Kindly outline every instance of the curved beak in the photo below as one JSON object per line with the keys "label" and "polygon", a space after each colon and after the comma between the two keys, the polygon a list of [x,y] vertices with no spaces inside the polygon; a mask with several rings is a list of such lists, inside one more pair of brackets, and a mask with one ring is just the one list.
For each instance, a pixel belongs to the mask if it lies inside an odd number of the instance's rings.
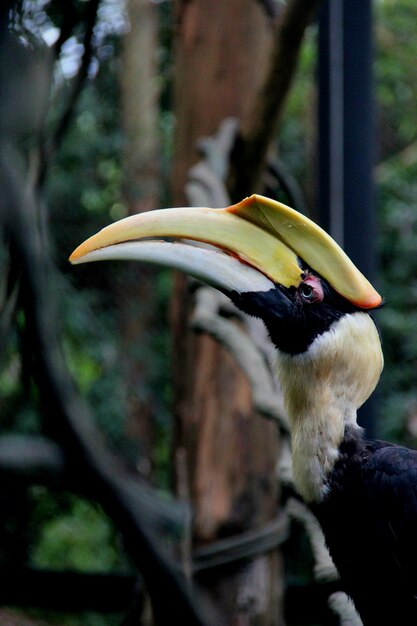
{"label": "curved beak", "polygon": [[[336,291],[357,306],[366,309],[374,308],[381,303],[381,297],[331,237],[309,219],[287,206],[259,195],[252,195],[239,203],[224,209],[196,208],[177,208],[160,210],[131,216],[108,226],[88,239],[75,250],[69,259],[73,263],[79,263],[116,258],[142,260],[170,266],[199,277],[210,284],[227,291],[267,291],[276,283],[285,287],[297,287],[303,278],[300,259],[329,282]],[[192,240],[201,244],[211,244],[215,249],[199,248],[184,243],[178,244],[149,241],[156,238],[168,238]]]}

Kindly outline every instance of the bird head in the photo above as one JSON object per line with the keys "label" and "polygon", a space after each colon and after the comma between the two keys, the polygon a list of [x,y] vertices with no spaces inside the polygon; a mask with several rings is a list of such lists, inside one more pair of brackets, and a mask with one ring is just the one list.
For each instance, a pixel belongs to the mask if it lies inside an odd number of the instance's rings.
{"label": "bird head", "polygon": [[311,220],[285,205],[259,195],[252,195],[239,203],[224,209],[196,208],[178,208],[158,210],[132,216],[111,224],[81,244],[70,257],[72,264],[111,259],[138,260],[173,267],[196,277],[224,292],[242,310],[263,320],[277,349],[287,389],[287,405],[299,401],[298,387],[305,384],[320,395],[314,383],[314,376],[321,385],[330,381],[335,389],[342,383],[349,386],[355,409],[363,403],[372,391],[380,375],[382,360],[379,337],[368,312],[381,304],[381,297],[334,240]]}

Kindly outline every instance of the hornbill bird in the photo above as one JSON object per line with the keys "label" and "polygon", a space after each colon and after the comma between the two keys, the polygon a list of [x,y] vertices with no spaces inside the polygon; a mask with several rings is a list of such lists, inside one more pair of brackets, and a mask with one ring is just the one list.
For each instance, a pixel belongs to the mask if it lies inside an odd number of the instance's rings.
{"label": "hornbill bird", "polygon": [[114,259],[134,259],[174,267],[198,278],[227,294],[239,309],[264,321],[276,350],[277,367],[290,422],[294,479],[297,490],[318,518],[345,590],[353,600],[365,625],[417,625],[417,452],[385,442],[367,439],[356,420],[357,410],[374,390],[384,365],[379,334],[369,312],[381,305],[381,297],[334,240],[311,220],[285,205],[258,195],[253,195],[226,209],[194,208],[165,209],[129,217],[108,226],[79,246],[70,257],[72,263]]}

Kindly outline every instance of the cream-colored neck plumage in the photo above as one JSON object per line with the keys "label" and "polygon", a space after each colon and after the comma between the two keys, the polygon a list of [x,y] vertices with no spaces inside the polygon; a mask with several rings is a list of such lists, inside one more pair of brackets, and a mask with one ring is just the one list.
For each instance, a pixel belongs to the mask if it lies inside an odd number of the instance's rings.
{"label": "cream-colored neck plumage", "polygon": [[346,425],[356,426],[356,412],[369,396],[377,384],[383,365],[383,357],[378,333],[372,320],[367,313],[358,312],[344,316],[332,325],[328,331],[317,337],[306,352],[298,355],[289,355],[280,352],[278,356],[278,371],[290,420],[294,480],[297,488],[305,500],[310,502],[322,500],[328,490],[327,479],[338,457],[338,449],[343,437]]}

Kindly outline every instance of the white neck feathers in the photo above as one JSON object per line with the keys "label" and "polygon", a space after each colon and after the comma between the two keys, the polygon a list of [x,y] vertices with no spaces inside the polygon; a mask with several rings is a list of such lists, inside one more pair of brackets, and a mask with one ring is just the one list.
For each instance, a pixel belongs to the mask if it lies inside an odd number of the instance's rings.
{"label": "white neck feathers", "polygon": [[317,337],[306,352],[298,355],[291,355],[278,352],[278,374],[282,385],[286,407],[290,418],[294,480],[297,488],[306,501],[320,501],[327,493],[327,477],[332,470],[339,454],[338,449],[343,438],[346,425],[356,426],[356,412],[369,396],[377,384],[383,365],[383,358],[378,333],[372,320],[367,313],[358,312],[346,315],[332,325],[328,331]]}

